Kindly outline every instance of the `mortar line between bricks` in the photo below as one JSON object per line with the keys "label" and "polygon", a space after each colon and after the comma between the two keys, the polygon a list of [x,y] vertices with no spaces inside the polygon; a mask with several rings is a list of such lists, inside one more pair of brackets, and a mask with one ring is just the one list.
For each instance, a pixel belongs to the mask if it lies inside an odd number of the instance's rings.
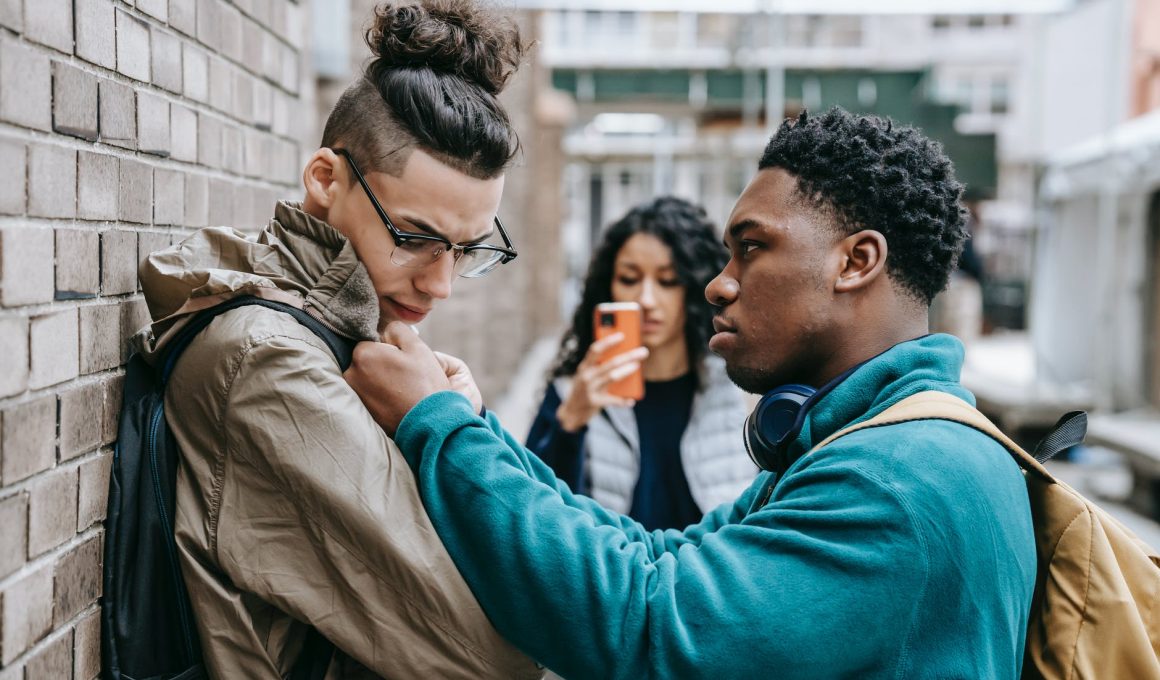
{"label": "mortar line between bricks", "polygon": [[103,521],[94,524],[60,545],[28,561],[19,569],[0,581],[0,592],[6,591],[11,585],[49,565],[53,565],[58,558],[76,548],[95,537],[99,537],[104,532],[104,524]]}
{"label": "mortar line between bricks", "polygon": [[84,379],[96,376],[103,378],[124,376],[124,364],[118,367],[88,374],[49,386],[23,392],[19,394],[0,399],[0,410],[4,410],[36,401],[45,397],[57,395],[62,392],[66,392],[79,387],[88,386]]}
{"label": "mortar line between bricks", "polygon": [[[133,7],[122,2],[114,2],[114,10],[119,9],[137,20],[146,24],[148,28],[159,27],[177,35],[183,42],[188,41],[211,54],[236,67],[240,68],[248,74],[269,84],[283,93],[297,99],[302,99],[301,85],[297,93],[287,90],[281,84],[250,70],[243,61],[235,61],[219,50],[211,47],[194,36],[190,36]],[[84,64],[90,67],[89,72],[96,74],[109,74],[115,80],[124,84],[138,84],[153,88],[159,88],[150,81],[142,81],[126,76],[118,71],[105,69],[101,66],[87,61],[73,53],[64,53],[52,47],[27,39],[23,34],[14,32],[5,25],[4,32],[21,44],[47,54],[72,65]],[[306,48],[296,48],[271,29],[250,16],[266,32],[300,58]],[[74,51],[75,49],[75,15],[74,17]],[[299,67],[299,82],[303,70]],[[248,16],[238,8],[242,16]]]}
{"label": "mortar line between bricks", "polygon": [[[49,646],[56,642],[67,634],[77,629],[77,625],[88,616],[96,615],[100,617],[101,609],[100,600],[80,610],[79,614],[60,624],[60,628],[55,629],[24,651],[20,655],[8,663],[7,667],[20,665],[25,663]],[[73,669],[77,663],[75,656],[77,652],[77,639],[73,638]],[[98,672],[95,677],[100,678],[102,673]]]}
{"label": "mortar line between bricks", "polygon": [[[49,646],[55,643],[67,634],[74,632],[77,624],[86,617],[100,611],[99,601],[82,610],[82,612],[65,622],[59,627],[51,631],[43,638],[32,645],[18,656],[10,661],[4,668],[18,666],[26,662]],[[74,656],[73,668],[75,668],[75,637],[73,651]],[[99,672],[97,677],[101,677]]]}
{"label": "mortar line between bricks", "polygon": [[[136,92],[143,92],[166,99],[169,104],[179,103],[198,113],[214,116],[222,121],[238,124],[247,128],[255,128],[256,124],[250,121],[245,121],[236,117],[209,104],[189,97],[183,93],[176,93],[149,82],[137,80],[86,61],[74,55],[69,59],[56,59],[95,77],[108,80],[130,87]],[[298,141],[294,136],[278,134],[270,130],[259,130],[278,139],[290,142]],[[302,98],[273,84],[271,86],[280,89],[284,94],[297,98]],[[223,58],[223,61],[230,61],[220,54],[207,49],[207,53]],[[259,76],[254,76],[268,84],[271,82]],[[255,75],[247,71],[250,76]]]}
{"label": "mortar line between bricks", "polygon": [[[42,477],[46,476],[54,471],[71,467],[79,468],[86,463],[99,458],[103,454],[112,454],[114,448],[111,444],[97,448],[69,459],[48,469],[0,488],[0,500],[5,500],[22,492],[31,494],[32,488]],[[95,522],[77,535],[84,535],[96,527],[103,527],[104,519]],[[15,573],[0,580],[0,591],[3,590],[8,581],[12,580]],[[52,554],[55,548],[28,562],[30,564],[44,556]]]}
{"label": "mortar line between bricks", "polygon": [[211,179],[217,179],[252,185],[257,188],[274,189],[300,186],[297,181],[291,184],[283,184],[244,175],[231,174],[223,170],[166,157],[136,151],[101,142],[91,142],[59,133],[51,133],[23,128],[6,123],[0,122],[0,140],[13,140],[27,143],[47,145],[114,156],[120,159],[135,160],[154,167],[169,170],[181,170],[189,174],[199,174]]}

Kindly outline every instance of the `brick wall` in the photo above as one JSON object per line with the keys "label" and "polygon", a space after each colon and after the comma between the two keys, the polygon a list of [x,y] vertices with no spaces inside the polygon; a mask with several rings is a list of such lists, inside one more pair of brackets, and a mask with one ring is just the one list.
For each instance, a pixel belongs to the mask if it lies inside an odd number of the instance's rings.
{"label": "brick wall", "polygon": [[209,223],[254,230],[266,222],[276,198],[300,196],[301,141],[313,126],[313,82],[305,44],[309,4],[285,0],[0,0],[0,237],[0,678],[94,678],[99,672],[99,594],[106,492],[128,338],[148,321],[135,273],[140,258]]}

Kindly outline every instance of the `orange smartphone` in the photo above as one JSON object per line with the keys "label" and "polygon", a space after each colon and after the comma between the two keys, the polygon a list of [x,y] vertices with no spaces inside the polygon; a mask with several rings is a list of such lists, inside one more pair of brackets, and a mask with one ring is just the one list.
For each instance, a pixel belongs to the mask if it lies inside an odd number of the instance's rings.
{"label": "orange smartphone", "polygon": [[[609,302],[596,305],[594,312],[594,340],[599,340],[618,332],[623,333],[624,338],[605,353],[602,362],[641,346],[642,311],[640,305],[634,302]],[[612,395],[640,401],[644,395],[644,382],[642,372],[639,368],[631,374],[611,384],[608,391]]]}

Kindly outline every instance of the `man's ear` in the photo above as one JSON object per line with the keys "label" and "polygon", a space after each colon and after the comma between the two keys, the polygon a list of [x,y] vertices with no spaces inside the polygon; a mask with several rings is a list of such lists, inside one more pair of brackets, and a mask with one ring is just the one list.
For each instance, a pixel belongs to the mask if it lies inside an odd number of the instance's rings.
{"label": "man's ear", "polygon": [[336,191],[341,185],[344,168],[341,158],[331,149],[323,147],[314,152],[308,161],[303,171],[303,183],[308,198],[317,205],[325,209],[329,209],[333,203]]}
{"label": "man's ear", "polygon": [[839,246],[842,257],[842,262],[834,290],[839,293],[851,292],[868,287],[884,273],[888,250],[886,239],[880,232],[873,230],[863,230],[849,236],[842,240]]}

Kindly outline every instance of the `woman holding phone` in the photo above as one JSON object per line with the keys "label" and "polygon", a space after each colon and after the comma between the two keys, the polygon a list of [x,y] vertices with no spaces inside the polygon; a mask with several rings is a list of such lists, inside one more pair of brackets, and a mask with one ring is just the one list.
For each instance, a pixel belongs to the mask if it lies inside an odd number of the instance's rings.
{"label": "woman holding phone", "polygon": [[[703,209],[679,198],[663,197],[637,207],[607,229],[590,262],[581,300],[563,342],[540,408],[526,442],[574,491],[588,495],[609,508],[629,515],[648,529],[681,528],[696,522],[716,505],[735,498],[753,479],[756,471],[745,450],[741,431],[747,412],[747,400],[725,375],[724,362],[706,351],[714,308],[705,300],[704,287],[723,267],[729,256]],[[639,304],[641,347],[610,357],[623,339],[623,332],[594,340],[601,319],[596,306],[608,302]],[[640,371],[645,385],[643,398],[636,400],[617,395],[613,385],[631,378],[633,371]]]}

